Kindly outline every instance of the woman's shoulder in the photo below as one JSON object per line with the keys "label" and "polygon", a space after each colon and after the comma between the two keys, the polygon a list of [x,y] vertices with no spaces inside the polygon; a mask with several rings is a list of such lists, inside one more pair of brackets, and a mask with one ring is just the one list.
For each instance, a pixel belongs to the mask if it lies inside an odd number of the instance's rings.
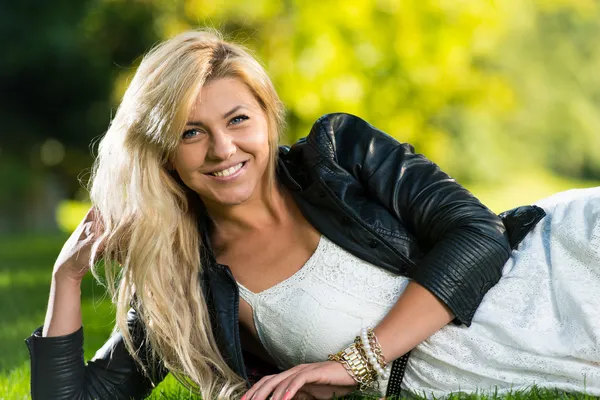
{"label": "woman's shoulder", "polygon": [[406,146],[409,152],[414,152],[413,147],[407,143],[401,143],[394,138],[363,119],[353,114],[339,112],[325,114],[318,118],[313,124],[307,135],[299,139],[290,146],[280,146],[280,154],[295,160],[303,159],[309,161],[322,160],[323,158],[338,162],[350,158],[353,164],[355,159],[362,160],[369,153],[377,156],[388,153],[392,149],[398,146]]}
{"label": "woman's shoulder", "polygon": [[338,112],[325,114],[318,118],[313,124],[307,135],[296,142],[301,144],[311,140],[322,140],[324,139],[334,145],[339,141],[340,137],[344,139],[367,139],[374,135],[382,135],[390,139],[391,136],[377,128],[361,117],[348,113]]}

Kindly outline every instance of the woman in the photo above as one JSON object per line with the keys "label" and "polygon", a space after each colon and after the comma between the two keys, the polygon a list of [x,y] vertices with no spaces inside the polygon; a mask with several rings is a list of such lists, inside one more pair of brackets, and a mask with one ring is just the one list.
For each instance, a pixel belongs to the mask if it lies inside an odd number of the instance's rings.
{"label": "woman", "polygon": [[[587,190],[541,207],[522,207],[505,214],[501,220],[431,162],[360,119],[346,114],[328,114],[317,121],[308,136],[289,148],[276,146],[283,127],[283,107],[264,69],[246,51],[207,32],[186,32],[160,45],[144,58],[100,147],[92,181],[91,194],[93,208],[67,242],[55,263],[46,323],[27,339],[32,360],[32,398],[143,398],[169,371],[205,398],[251,399],[329,398],[356,390],[381,396],[397,394],[401,387],[430,396],[458,390],[507,389],[531,384],[583,391],[585,377],[589,393],[600,394],[599,303],[592,295],[600,287],[598,246],[600,210],[598,189]],[[101,257],[117,309],[116,333],[87,365],[83,365],[80,283],[90,264]],[[557,232],[574,220],[569,236]],[[570,254],[582,255],[583,259],[553,260]],[[497,283],[478,309],[484,295]]]}

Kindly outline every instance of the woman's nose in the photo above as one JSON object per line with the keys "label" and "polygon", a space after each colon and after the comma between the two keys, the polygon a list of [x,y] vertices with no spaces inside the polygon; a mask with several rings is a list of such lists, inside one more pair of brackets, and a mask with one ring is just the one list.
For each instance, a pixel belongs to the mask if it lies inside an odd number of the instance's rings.
{"label": "woman's nose", "polygon": [[210,156],[216,159],[225,160],[231,157],[236,151],[236,146],[231,135],[221,131],[216,131],[212,133],[210,152]]}

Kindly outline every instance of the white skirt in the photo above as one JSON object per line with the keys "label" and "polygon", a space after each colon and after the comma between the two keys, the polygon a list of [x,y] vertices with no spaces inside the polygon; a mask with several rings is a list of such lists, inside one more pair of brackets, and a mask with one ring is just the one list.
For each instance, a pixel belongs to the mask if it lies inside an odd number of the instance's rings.
{"label": "white skirt", "polygon": [[555,388],[600,396],[600,188],[572,190],[558,194],[536,203],[548,213],[525,238],[505,265],[501,280],[486,294],[469,327],[448,325],[414,349],[409,360],[403,384],[405,389],[432,398],[459,391],[488,393],[496,390],[500,393],[529,387],[534,384],[540,387]]}

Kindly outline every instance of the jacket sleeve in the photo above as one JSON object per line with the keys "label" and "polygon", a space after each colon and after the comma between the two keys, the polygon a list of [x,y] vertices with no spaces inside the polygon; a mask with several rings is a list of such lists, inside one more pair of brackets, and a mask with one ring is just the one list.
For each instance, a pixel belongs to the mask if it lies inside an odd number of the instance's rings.
{"label": "jacket sleeve", "polygon": [[144,399],[156,384],[163,380],[167,373],[160,363],[149,365],[147,355],[148,350],[142,326],[135,311],[131,309],[128,314],[128,326],[139,355],[153,379],[145,375],[127,350],[121,333],[113,334],[104,345],[86,365],[83,354],[83,327],[71,334],[57,337],[41,337],[42,327],[38,328],[26,341],[30,353],[31,369],[31,395],[33,400],[51,399],[55,400],[114,399]]}
{"label": "jacket sleeve", "polygon": [[510,255],[510,248],[504,225],[500,219],[468,191],[424,156],[416,153],[410,144],[401,143],[357,117],[346,114],[331,114],[321,118],[315,127],[328,136],[337,162],[344,169],[351,172],[361,183],[369,195],[376,198],[399,219],[402,224],[416,239],[424,253],[423,257],[409,273],[409,277],[430,291],[449,307],[455,316],[455,323],[470,325],[473,316],[485,293],[500,279],[502,268]]}

